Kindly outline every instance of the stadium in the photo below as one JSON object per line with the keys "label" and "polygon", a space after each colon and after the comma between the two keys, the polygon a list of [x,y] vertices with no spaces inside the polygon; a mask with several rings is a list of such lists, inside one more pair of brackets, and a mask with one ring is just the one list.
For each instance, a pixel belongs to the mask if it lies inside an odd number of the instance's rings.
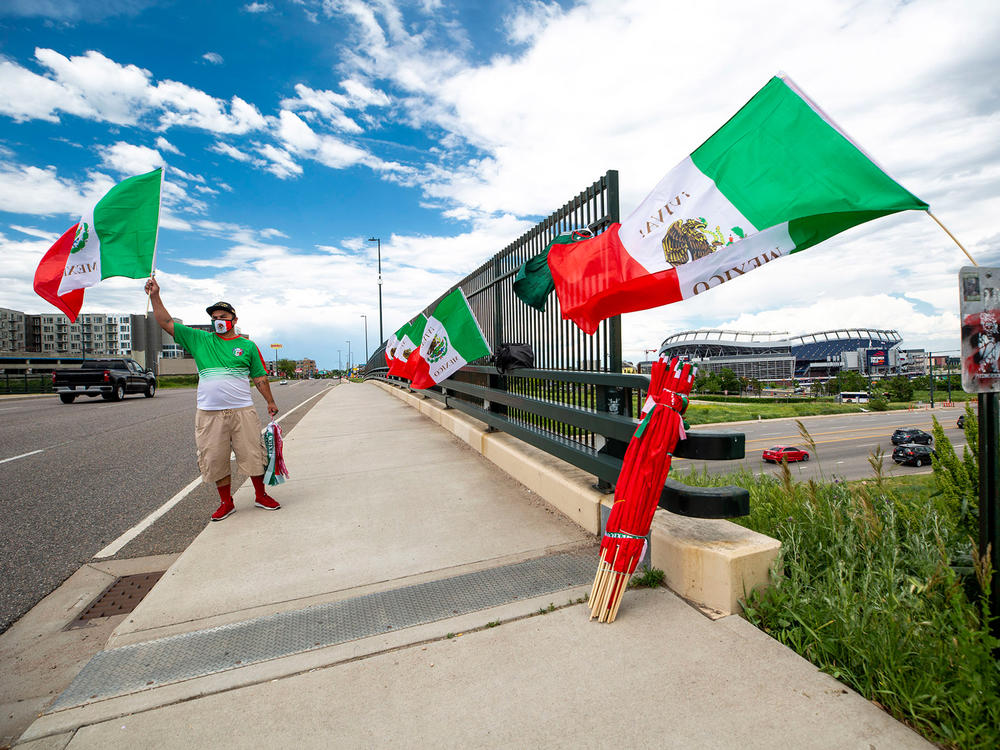
{"label": "stadium", "polygon": [[719,371],[727,367],[739,377],[764,382],[779,382],[825,380],[836,376],[841,370],[854,370],[868,377],[920,374],[924,371],[925,356],[923,350],[906,350],[901,348],[902,339],[897,331],[871,328],[852,328],[831,330],[792,336],[785,332],[760,332],[708,329],[685,331],[672,335],[664,340],[658,354],[693,362],[703,371]]}

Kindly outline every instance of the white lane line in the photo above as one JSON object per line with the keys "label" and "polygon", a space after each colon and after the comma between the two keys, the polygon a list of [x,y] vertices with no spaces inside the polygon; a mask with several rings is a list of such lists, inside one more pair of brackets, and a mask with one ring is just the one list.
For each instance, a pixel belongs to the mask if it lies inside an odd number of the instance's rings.
{"label": "white lane line", "polygon": [[[98,559],[112,556],[140,534],[181,501],[201,483],[202,479],[198,477],[159,508],[96,554],[93,558]],[[276,421],[279,422],[309,401],[323,394],[325,389],[294,407]],[[235,458],[235,454],[231,454],[231,459]]]}
{"label": "white lane line", "polygon": [[39,449],[28,453],[22,454],[5,459],[0,460],[0,464],[26,457],[40,453],[44,452],[44,449]]}
{"label": "white lane line", "polygon": [[95,555],[96,559],[112,556],[182,500],[203,481],[199,476],[159,508]]}

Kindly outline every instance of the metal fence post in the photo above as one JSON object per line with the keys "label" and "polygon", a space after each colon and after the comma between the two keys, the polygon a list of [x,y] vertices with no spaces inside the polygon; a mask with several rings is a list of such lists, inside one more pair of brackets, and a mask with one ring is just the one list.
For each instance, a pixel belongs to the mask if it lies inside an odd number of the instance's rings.
{"label": "metal fence post", "polygon": [[993,572],[989,594],[992,619],[991,630],[993,636],[1000,638],[1000,565],[1000,455],[1000,415],[997,410],[1000,397],[997,393],[982,393],[978,395],[979,417],[979,515],[980,519],[979,552],[982,558],[989,558]]}

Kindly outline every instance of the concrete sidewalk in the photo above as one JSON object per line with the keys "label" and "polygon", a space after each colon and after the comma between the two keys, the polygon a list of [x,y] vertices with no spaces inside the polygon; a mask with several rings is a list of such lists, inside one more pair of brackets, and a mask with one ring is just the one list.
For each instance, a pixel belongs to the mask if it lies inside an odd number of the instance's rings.
{"label": "concrete sidewalk", "polygon": [[345,384],[327,393],[290,434],[285,447],[292,480],[272,492],[284,505],[278,513],[255,509],[250,486],[236,493],[237,514],[205,528],[64,694],[22,735],[20,748],[47,749],[239,747],[422,747],[577,746],[869,748],[933,747],[900,723],[734,615],[711,621],[668,590],[630,591],[614,625],[591,623],[583,601],[596,567],[596,539],[418,412],[373,385]]}

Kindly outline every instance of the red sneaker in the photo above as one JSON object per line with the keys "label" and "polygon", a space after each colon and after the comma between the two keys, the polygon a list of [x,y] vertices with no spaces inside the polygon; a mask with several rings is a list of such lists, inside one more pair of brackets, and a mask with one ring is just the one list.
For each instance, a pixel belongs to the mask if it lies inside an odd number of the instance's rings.
{"label": "red sneaker", "polygon": [[255,499],[255,506],[261,508],[268,510],[278,510],[282,506],[275,500],[266,494]]}
{"label": "red sneaker", "polygon": [[230,501],[222,501],[219,507],[211,516],[211,521],[221,521],[236,511],[233,503],[230,499]]}

